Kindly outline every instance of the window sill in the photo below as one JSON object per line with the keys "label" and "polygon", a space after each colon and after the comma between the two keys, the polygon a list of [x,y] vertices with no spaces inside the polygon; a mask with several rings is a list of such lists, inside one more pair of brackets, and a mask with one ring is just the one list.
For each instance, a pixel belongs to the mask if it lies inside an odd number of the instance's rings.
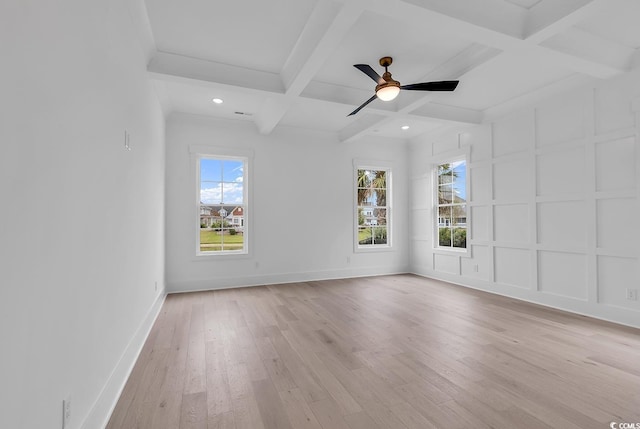
{"label": "window sill", "polygon": [[463,257],[471,257],[471,253],[469,248],[460,249],[454,248],[449,249],[441,248],[434,248],[432,253],[447,255],[453,255]]}
{"label": "window sill", "polygon": [[237,260],[248,259],[252,256],[248,253],[218,253],[216,254],[197,254],[193,257],[192,261],[197,262],[208,262],[218,260]]}
{"label": "window sill", "polygon": [[356,247],[354,250],[355,253],[367,253],[386,252],[391,252],[395,250],[392,246],[388,246],[384,245],[384,246],[361,247]]}

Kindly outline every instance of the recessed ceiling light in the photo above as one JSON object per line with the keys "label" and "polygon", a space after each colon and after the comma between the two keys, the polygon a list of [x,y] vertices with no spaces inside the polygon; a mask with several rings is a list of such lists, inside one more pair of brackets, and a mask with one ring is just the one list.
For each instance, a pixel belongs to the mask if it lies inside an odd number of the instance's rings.
{"label": "recessed ceiling light", "polygon": [[405,125],[400,128],[403,130],[408,130],[410,127],[407,125]]}
{"label": "recessed ceiling light", "polygon": [[212,99],[213,103],[218,104],[224,103],[223,102],[223,100],[219,98],[214,98]]}

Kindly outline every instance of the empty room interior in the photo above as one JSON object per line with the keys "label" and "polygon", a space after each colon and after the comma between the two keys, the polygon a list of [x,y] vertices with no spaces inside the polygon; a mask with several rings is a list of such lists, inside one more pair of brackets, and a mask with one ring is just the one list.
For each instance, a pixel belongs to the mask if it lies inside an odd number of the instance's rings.
{"label": "empty room interior", "polygon": [[227,2],[198,0],[6,0],[1,2],[0,249],[0,427],[16,429],[222,428],[277,429],[552,428],[573,429],[640,429],[640,151],[640,0],[248,0]]}

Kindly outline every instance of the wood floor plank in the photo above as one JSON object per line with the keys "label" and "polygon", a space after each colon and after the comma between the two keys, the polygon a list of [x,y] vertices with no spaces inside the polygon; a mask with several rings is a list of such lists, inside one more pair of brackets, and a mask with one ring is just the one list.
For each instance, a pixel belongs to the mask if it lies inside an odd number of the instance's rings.
{"label": "wood floor plank", "polygon": [[183,395],[181,411],[180,425],[180,429],[207,429],[208,421],[206,392],[198,392],[200,393],[185,394]]}
{"label": "wood floor plank", "polygon": [[622,326],[411,275],[380,276],[168,295],[109,421],[107,429],[136,428],[283,429],[467,428],[600,429],[612,422],[640,422],[640,330]]}
{"label": "wood floor plank", "polygon": [[279,394],[292,427],[295,429],[322,429],[309,405],[306,401],[300,389],[295,388],[282,391]]}
{"label": "wood floor plank", "polygon": [[343,418],[340,408],[332,398],[328,397],[328,398],[313,402],[310,405],[313,411],[313,412],[323,429],[349,429],[349,427]]}
{"label": "wood floor plank", "polygon": [[213,414],[208,414],[208,420],[207,429],[236,429],[235,420],[233,411],[232,411],[211,415]]}
{"label": "wood floor plank", "polygon": [[271,380],[260,380],[252,382],[254,394],[262,420],[265,429],[292,429],[286,414],[280,397]]}

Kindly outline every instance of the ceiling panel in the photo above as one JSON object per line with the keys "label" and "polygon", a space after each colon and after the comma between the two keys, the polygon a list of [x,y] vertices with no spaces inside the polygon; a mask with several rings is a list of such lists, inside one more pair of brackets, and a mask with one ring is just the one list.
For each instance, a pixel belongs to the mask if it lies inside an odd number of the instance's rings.
{"label": "ceiling panel", "polygon": [[281,125],[307,128],[317,130],[338,131],[343,128],[351,122],[351,118],[347,118],[348,111],[352,109],[339,104],[327,103],[320,101],[305,99],[300,99],[290,108],[280,122]]}
{"label": "ceiling panel", "polygon": [[[251,120],[257,108],[263,104],[266,98],[257,93],[245,92],[241,92],[224,88],[218,88],[198,86],[188,84],[172,82],[165,82],[165,91],[166,95],[170,101],[171,107],[174,111],[210,116],[214,116],[228,119]],[[223,100],[223,104],[216,104],[212,102],[212,98],[219,98]],[[245,113],[244,115],[236,113],[237,112]]]}
{"label": "ceiling panel", "polygon": [[[640,47],[640,28],[635,21],[640,14],[640,0],[610,0],[601,8],[566,8],[576,0],[486,0],[480,5],[474,0],[405,0],[390,5],[379,1],[323,0],[240,0],[228,2],[205,0],[145,0],[157,50],[176,55],[157,55],[151,63],[152,78],[162,83],[169,110],[243,120],[257,120],[265,133],[278,125],[336,132],[347,141],[369,135],[409,138],[421,133],[435,132],[453,124],[473,124],[492,112],[521,107],[541,93],[547,97],[564,89],[570,76],[589,78],[622,74],[633,49]],[[352,66],[359,63],[370,64],[380,75],[384,71],[377,61],[384,56],[394,57],[389,70],[402,85],[433,80],[460,79],[460,84],[455,92],[431,92],[403,91],[394,102],[376,100],[352,118],[345,116],[374,93],[375,82]],[[543,41],[523,40],[519,36],[524,17],[547,16],[545,40],[553,40],[571,31],[585,37],[573,37],[571,48],[559,54]],[[618,58],[611,62],[608,48],[597,50],[587,41],[596,39],[620,47]],[[269,110],[267,100],[285,100],[274,107],[289,105],[283,112]],[[224,98],[223,105],[213,105],[212,97]],[[282,68],[293,53],[292,59],[284,74]],[[472,16],[480,7],[482,16]],[[234,112],[244,112],[253,115],[238,115]],[[288,82],[297,83],[287,90]],[[514,31],[500,31],[504,26]]]}
{"label": "ceiling panel", "polygon": [[530,9],[535,6],[543,0],[505,0],[506,2],[522,7],[526,9]]}
{"label": "ceiling panel", "polygon": [[314,80],[327,83],[369,90],[373,93],[375,82],[352,66],[361,63],[368,64],[381,75],[385,71],[379,64],[379,59],[384,56],[393,56],[393,63],[389,69],[395,79],[404,84],[415,83],[448,60],[469,46],[471,42],[462,38],[444,37],[434,29],[427,26],[413,26],[403,22],[366,11],[349,32],[340,46],[329,58],[315,76]]}
{"label": "ceiling panel", "polygon": [[554,81],[565,78],[573,73],[543,59],[534,51],[516,51],[508,53],[504,53],[490,62],[483,64],[465,75],[454,93],[433,93],[432,100],[437,103],[477,110],[483,110],[545,86]]}
{"label": "ceiling panel", "polygon": [[640,0],[610,0],[610,6],[598,14],[578,24],[577,27],[604,38],[634,49],[640,48],[640,26],[638,22],[640,18]]}
{"label": "ceiling panel", "polygon": [[157,48],[161,51],[179,54],[263,71],[280,72],[308,19],[317,0],[224,1],[196,0],[145,0]]}

